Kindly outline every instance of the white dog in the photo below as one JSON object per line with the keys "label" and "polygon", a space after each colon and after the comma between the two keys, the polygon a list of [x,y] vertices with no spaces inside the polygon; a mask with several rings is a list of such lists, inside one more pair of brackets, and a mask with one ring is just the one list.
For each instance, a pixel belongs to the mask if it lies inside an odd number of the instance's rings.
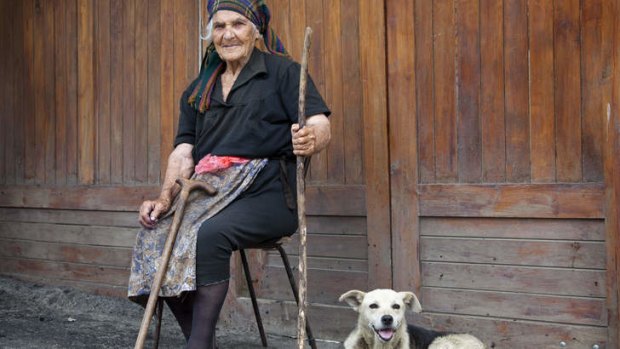
{"label": "white dog", "polygon": [[469,334],[451,334],[434,331],[411,325],[406,324],[405,312],[407,309],[416,312],[421,312],[422,308],[418,299],[412,292],[398,292],[388,289],[378,289],[367,293],[356,290],[349,291],[340,296],[339,300],[347,302],[351,307],[359,313],[357,326],[347,338],[344,344],[344,349],[485,349],[484,343]]}

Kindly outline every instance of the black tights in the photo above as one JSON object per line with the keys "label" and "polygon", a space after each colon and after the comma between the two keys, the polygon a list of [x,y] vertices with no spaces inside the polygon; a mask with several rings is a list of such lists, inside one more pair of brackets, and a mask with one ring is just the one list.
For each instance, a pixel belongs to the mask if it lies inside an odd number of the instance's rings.
{"label": "black tights", "polygon": [[187,341],[187,349],[216,349],[215,336],[216,324],[223,304],[225,300],[229,282],[226,281],[206,286],[199,286],[195,292],[179,299],[170,298],[166,299],[168,305],[178,322]]}

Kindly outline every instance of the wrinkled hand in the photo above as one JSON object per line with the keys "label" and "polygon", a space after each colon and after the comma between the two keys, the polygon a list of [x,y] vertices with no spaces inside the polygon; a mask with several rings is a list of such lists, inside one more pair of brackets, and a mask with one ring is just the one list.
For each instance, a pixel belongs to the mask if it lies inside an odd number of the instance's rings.
{"label": "wrinkled hand", "polygon": [[140,208],[139,213],[139,221],[142,226],[146,228],[150,229],[154,228],[158,221],[159,217],[170,209],[171,204],[170,200],[166,199],[159,198],[155,200],[147,200],[143,202]]}
{"label": "wrinkled hand", "polygon": [[313,154],[317,151],[317,141],[316,135],[313,128],[306,126],[300,130],[299,128],[299,124],[294,123],[291,128],[293,148],[293,153],[298,156],[309,156]]}

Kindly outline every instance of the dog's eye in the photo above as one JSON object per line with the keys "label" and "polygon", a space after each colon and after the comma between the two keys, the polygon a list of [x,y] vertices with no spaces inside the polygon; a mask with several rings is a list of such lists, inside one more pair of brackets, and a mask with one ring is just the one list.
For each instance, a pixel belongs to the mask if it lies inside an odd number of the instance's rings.
{"label": "dog's eye", "polygon": [[400,305],[399,304],[395,304],[391,306],[393,307],[392,308],[397,310],[400,309]]}
{"label": "dog's eye", "polygon": [[369,307],[372,309],[377,309],[379,307],[378,304],[374,303],[372,305],[371,303]]}

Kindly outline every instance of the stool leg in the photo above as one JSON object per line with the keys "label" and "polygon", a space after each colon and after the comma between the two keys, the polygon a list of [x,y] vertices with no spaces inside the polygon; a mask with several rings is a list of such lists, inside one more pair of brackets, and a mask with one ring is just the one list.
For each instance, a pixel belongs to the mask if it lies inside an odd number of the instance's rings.
{"label": "stool leg", "polygon": [[249,267],[244,249],[240,249],[240,254],[244,271],[245,276],[251,298],[254,311],[262,343],[263,347],[267,347],[267,341],[257,301],[255,292],[251,278]]}
{"label": "stool leg", "polygon": [[160,336],[162,319],[163,307],[163,303],[164,303],[163,299],[159,298],[157,304],[156,313],[155,311],[156,321],[156,325],[154,335],[154,343],[153,347],[154,349],[158,349],[159,342]]}
{"label": "stool leg", "polygon": [[[297,285],[294,277],[292,271],[287,255],[285,251],[281,245],[276,246],[280,254],[287,273],[290,285],[292,290],[294,294],[294,297],[298,306],[299,306],[299,298]],[[313,336],[308,319],[306,317],[306,330],[308,338],[308,341],[312,349],[316,349],[316,342]]]}

